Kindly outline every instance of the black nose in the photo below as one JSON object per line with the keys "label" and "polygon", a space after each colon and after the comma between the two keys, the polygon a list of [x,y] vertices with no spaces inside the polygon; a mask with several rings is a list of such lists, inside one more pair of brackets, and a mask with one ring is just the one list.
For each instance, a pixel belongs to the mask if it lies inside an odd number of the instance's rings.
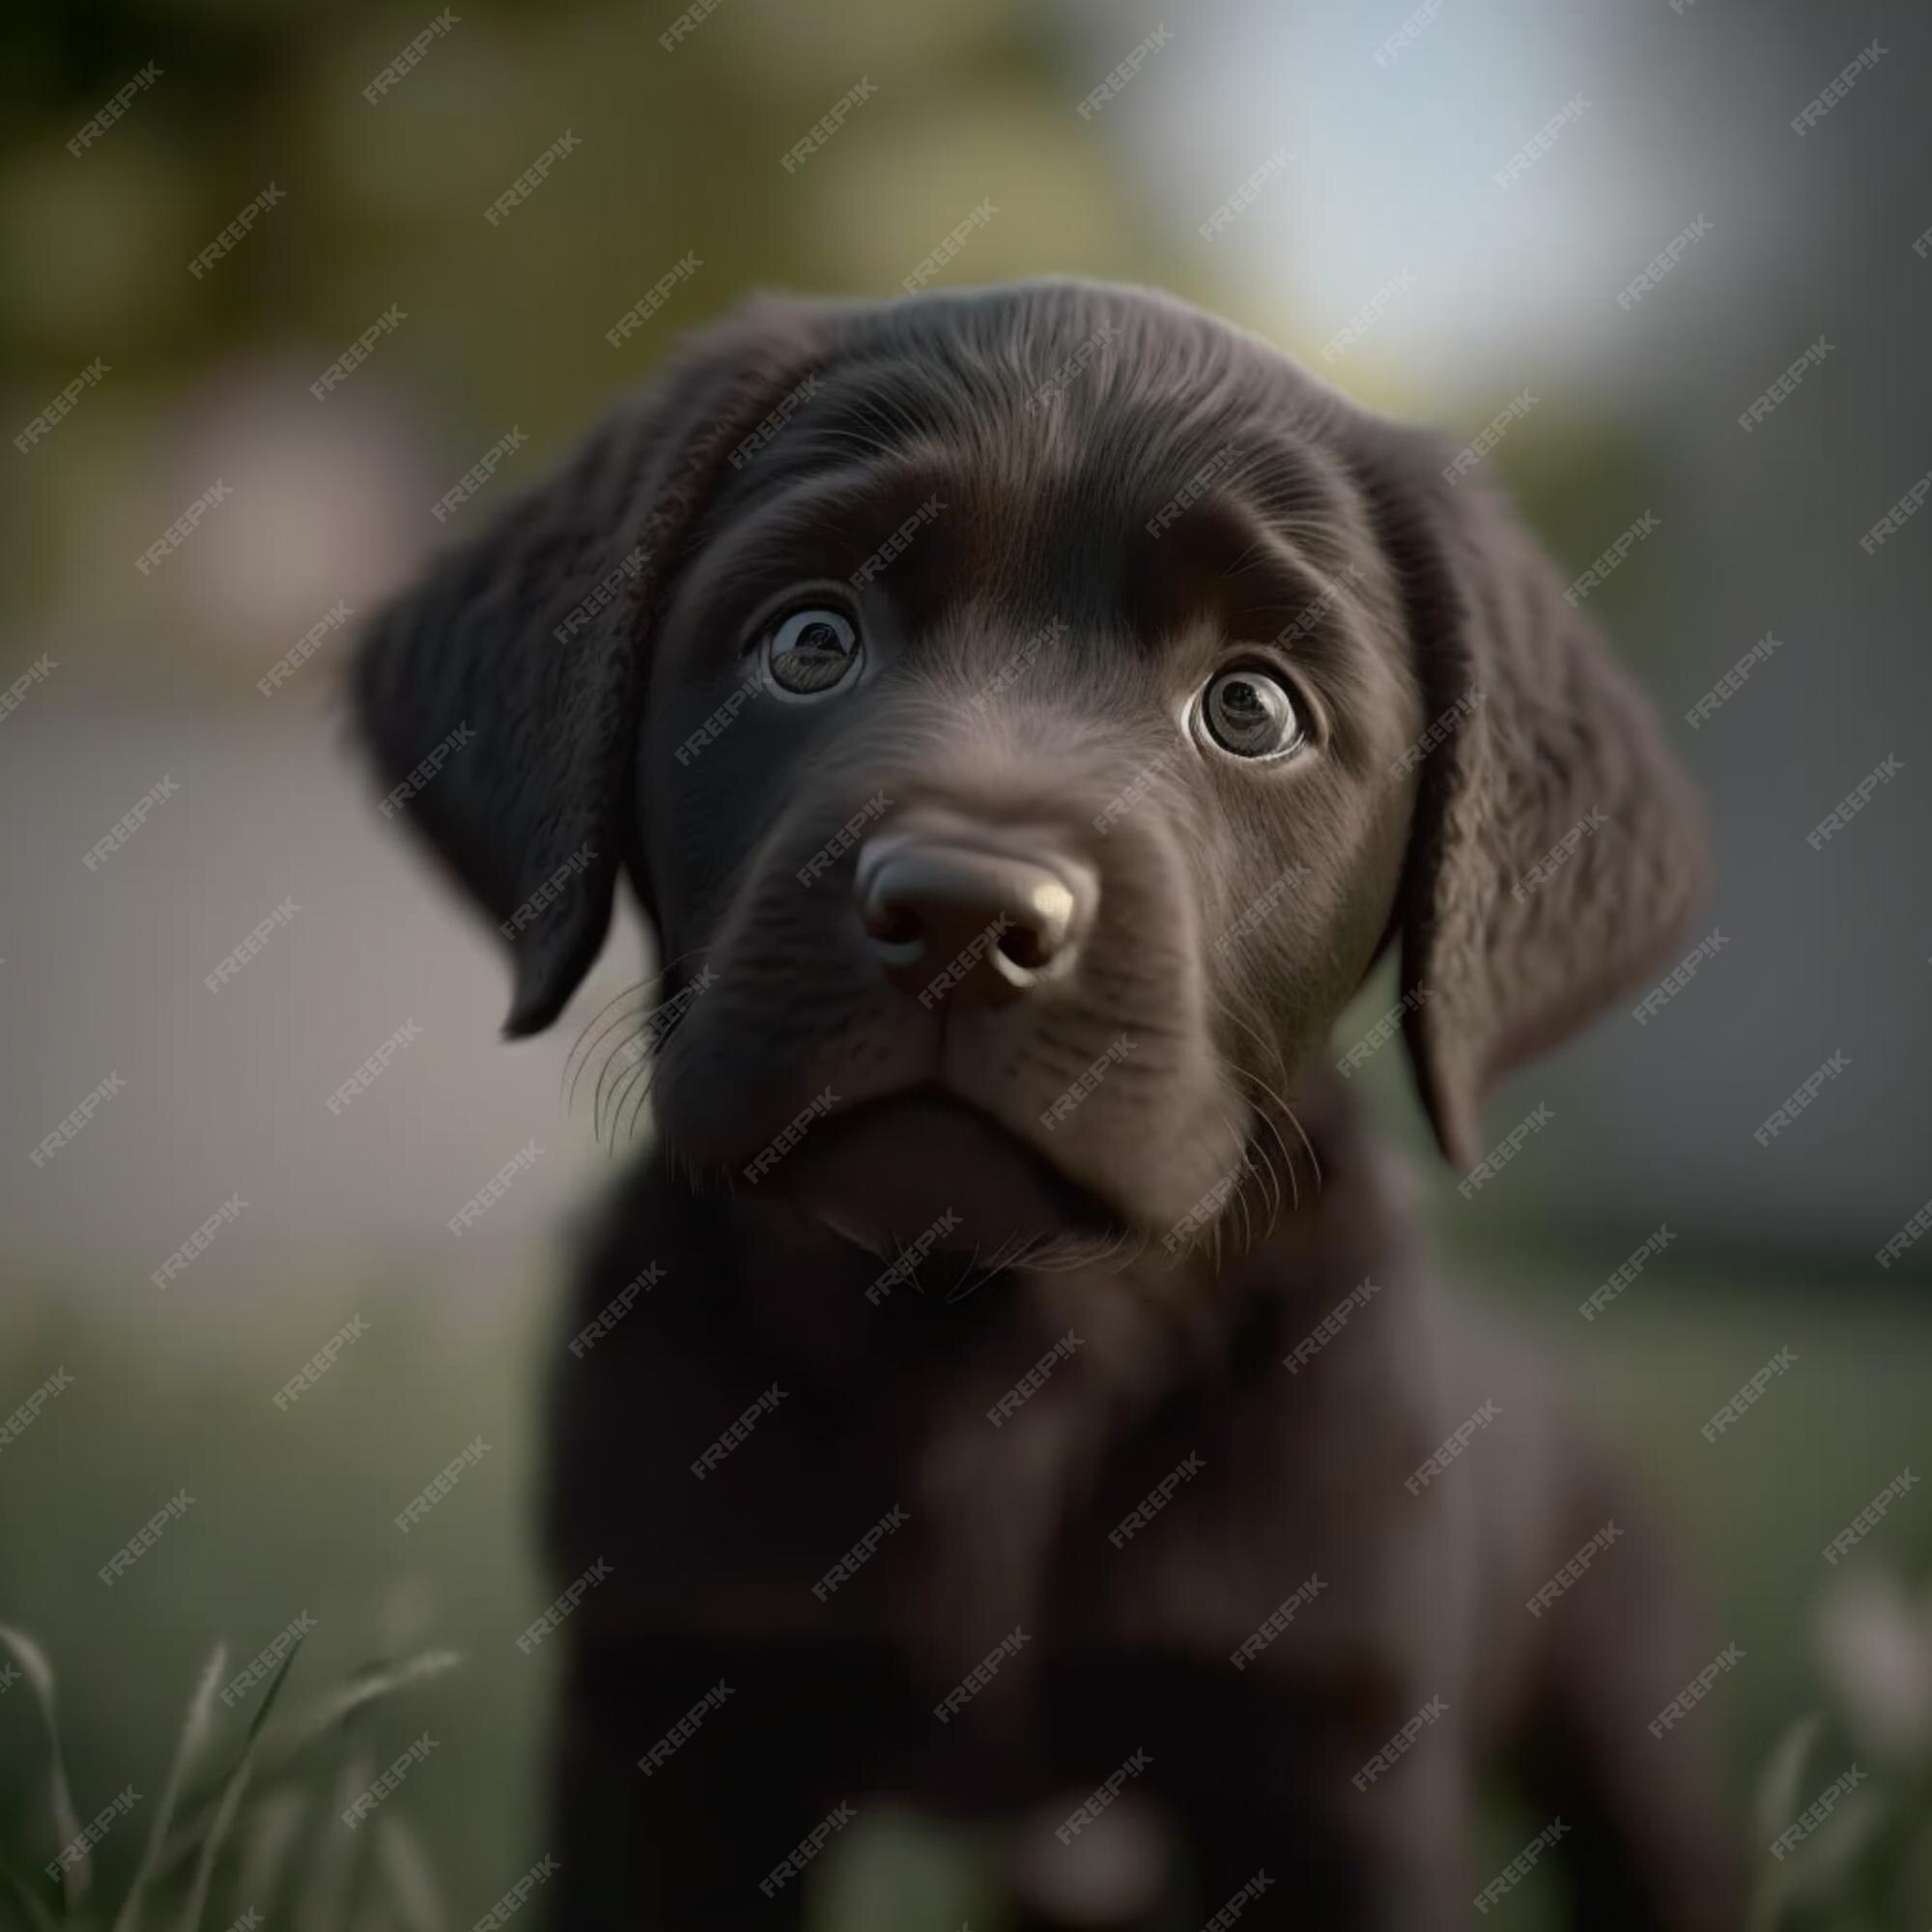
{"label": "black nose", "polygon": [[1070,966],[1096,892],[1091,870],[1065,860],[1052,863],[909,832],[891,832],[868,840],[859,856],[855,885],[857,908],[869,944],[891,980],[929,1007],[946,1000],[995,1005],[1017,997],[1041,979]]}

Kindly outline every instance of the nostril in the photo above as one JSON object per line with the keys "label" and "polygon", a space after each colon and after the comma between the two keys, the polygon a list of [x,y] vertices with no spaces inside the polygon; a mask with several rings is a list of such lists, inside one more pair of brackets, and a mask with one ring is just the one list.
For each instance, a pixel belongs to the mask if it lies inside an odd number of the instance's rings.
{"label": "nostril", "polygon": [[998,941],[998,950],[1012,964],[1030,972],[1038,971],[1050,962],[1054,949],[1049,946],[1040,932],[1027,925],[1014,924],[1009,926]]}
{"label": "nostril", "polygon": [[866,909],[864,924],[869,936],[887,945],[903,946],[920,939],[923,932],[923,923],[915,910],[902,904],[892,902],[874,903]]}

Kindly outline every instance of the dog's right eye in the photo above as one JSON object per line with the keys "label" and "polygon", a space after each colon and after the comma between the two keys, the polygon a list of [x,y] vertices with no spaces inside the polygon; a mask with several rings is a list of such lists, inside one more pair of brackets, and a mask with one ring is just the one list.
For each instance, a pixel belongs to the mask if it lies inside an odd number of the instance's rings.
{"label": "dog's right eye", "polygon": [[780,693],[795,697],[808,698],[828,695],[855,675],[863,656],[856,627],[843,612],[817,607],[798,610],[783,617],[765,637],[763,650],[764,674]]}

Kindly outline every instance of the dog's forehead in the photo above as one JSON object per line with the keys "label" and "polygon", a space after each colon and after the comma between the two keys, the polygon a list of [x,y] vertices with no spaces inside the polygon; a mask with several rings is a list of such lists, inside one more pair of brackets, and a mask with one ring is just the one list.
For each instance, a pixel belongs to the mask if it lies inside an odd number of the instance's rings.
{"label": "dog's forehead", "polygon": [[858,311],[833,334],[818,366],[781,400],[782,421],[712,507],[711,531],[770,508],[783,512],[838,494],[840,517],[872,543],[917,545],[918,564],[880,575],[891,592],[929,605],[997,590],[1025,607],[1078,622],[1115,622],[1124,609],[1156,627],[1186,605],[1204,580],[1228,575],[1269,528],[1291,543],[1318,578],[1338,572],[1359,547],[1360,504],[1333,446],[1333,398],[1266,346],[1177,304],[1125,292],[1050,289]]}

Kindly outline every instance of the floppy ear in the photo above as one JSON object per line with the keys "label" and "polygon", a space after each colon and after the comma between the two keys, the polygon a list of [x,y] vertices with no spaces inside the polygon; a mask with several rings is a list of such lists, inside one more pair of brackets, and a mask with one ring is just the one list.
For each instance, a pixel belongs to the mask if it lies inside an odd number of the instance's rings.
{"label": "floppy ear", "polygon": [[539,1031],[554,1019],[595,959],[610,921],[645,660],[667,589],[726,459],[820,346],[815,310],[764,299],[708,332],[661,380],[623,401],[564,464],[432,563],[424,579],[375,617],[354,669],[354,711],[384,787],[384,814],[409,819],[497,926],[512,954],[516,989],[504,1032],[513,1037]]}
{"label": "floppy ear", "polygon": [[1420,1091],[1445,1156],[1466,1171],[1483,1157],[1479,1104],[1488,1087],[1507,1069],[1568,1036],[1642,980],[1672,944],[1706,880],[1702,821],[1693,792],[1665,747],[1652,711],[1566,594],[1562,578],[1502,502],[1466,483],[1451,489],[1414,450],[1383,469],[1374,495],[1403,584],[1431,727],[1414,753],[1421,773],[1403,905],[1404,1023]]}

